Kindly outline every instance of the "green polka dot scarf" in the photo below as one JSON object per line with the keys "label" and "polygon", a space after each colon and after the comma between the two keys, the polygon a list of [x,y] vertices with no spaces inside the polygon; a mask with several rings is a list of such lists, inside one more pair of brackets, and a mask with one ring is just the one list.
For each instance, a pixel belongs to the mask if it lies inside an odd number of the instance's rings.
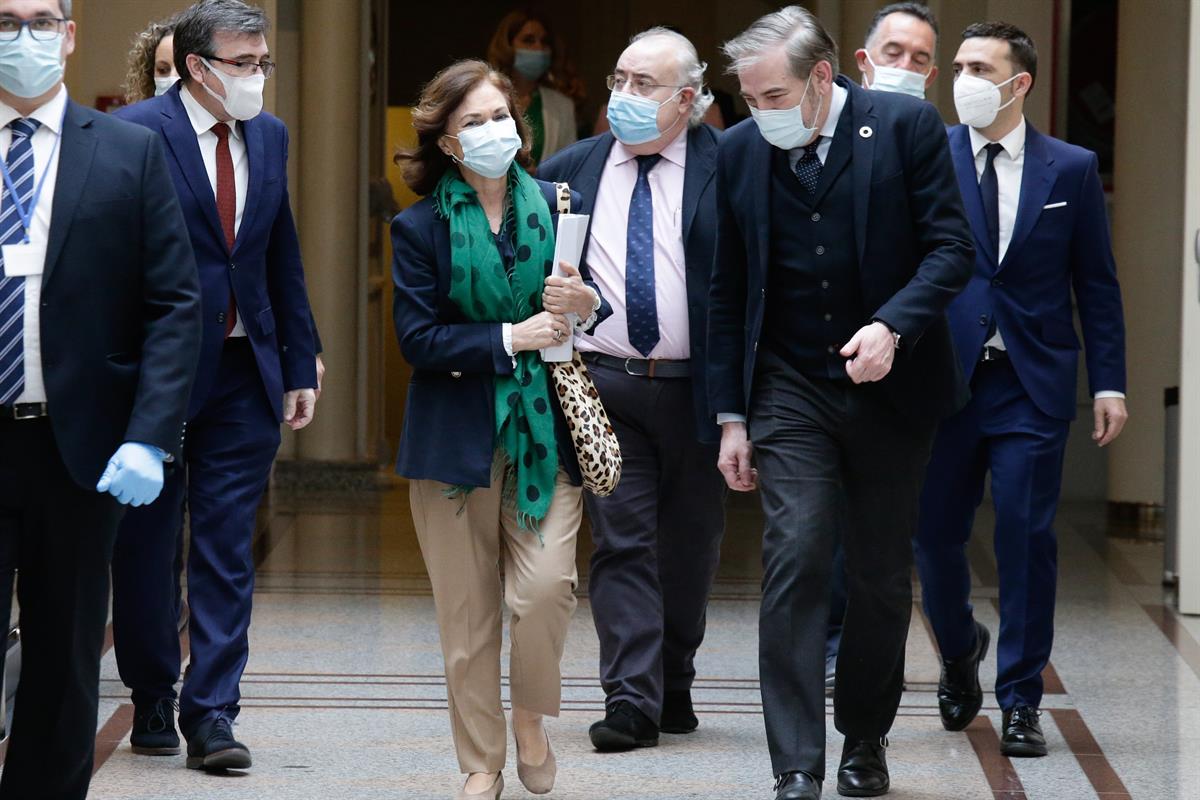
{"label": "green polka dot scarf", "polygon": [[[446,171],[432,195],[442,216],[449,221],[452,273],[449,297],[474,322],[521,322],[542,311],[541,295],[547,270],[552,263],[555,242],[549,209],[538,184],[515,163],[507,174],[514,213],[516,257],[511,274],[507,273],[484,211],[474,191],[453,168]],[[514,505],[521,528],[535,530],[549,508],[559,467],[547,370],[536,350],[516,353],[516,367],[512,375],[495,375],[495,442],[504,464],[504,499],[511,509]],[[463,495],[470,489],[457,487]]]}

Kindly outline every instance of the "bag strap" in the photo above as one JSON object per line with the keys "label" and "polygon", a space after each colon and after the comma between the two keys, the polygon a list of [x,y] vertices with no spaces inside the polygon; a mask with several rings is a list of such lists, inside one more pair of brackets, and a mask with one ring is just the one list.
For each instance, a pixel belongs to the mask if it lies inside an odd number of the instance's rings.
{"label": "bag strap", "polygon": [[570,213],[571,209],[571,192],[568,183],[564,182],[554,183],[557,191],[557,213],[562,214]]}

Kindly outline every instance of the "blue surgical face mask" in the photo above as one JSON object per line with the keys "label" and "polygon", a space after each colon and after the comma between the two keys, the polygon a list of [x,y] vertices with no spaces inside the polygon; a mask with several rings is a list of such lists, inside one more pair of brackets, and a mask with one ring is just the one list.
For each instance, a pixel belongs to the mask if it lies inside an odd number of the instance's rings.
{"label": "blue surgical face mask", "polygon": [[613,135],[623,144],[633,146],[653,141],[665,133],[659,130],[657,118],[659,109],[678,95],[683,89],[677,89],[672,95],[661,103],[648,98],[613,90],[607,108],[607,119]]}
{"label": "blue surgical face mask", "polygon": [[461,131],[457,138],[463,150],[462,166],[486,178],[496,179],[505,175],[522,145],[522,141],[516,127],[515,121],[511,117],[501,120],[492,120],[478,126]]}
{"label": "blue surgical face mask", "polygon": [[792,108],[775,110],[759,110],[752,107],[751,112],[764,139],[777,148],[788,150],[803,146],[811,142],[817,131],[815,126],[816,120],[820,117],[822,98],[818,96],[818,105],[813,118],[813,126],[806,125],[803,116],[803,104],[811,85],[811,74],[800,102]]}
{"label": "blue surgical face mask", "polygon": [[516,48],[514,54],[514,70],[530,81],[539,81],[549,69],[552,61],[552,53],[547,50],[533,50],[521,48]]}
{"label": "blue surgical face mask", "polygon": [[0,87],[20,98],[35,98],[44,94],[63,78],[64,67],[62,52],[63,33],[45,41],[35,40],[27,28],[23,28],[15,41],[0,43]]}

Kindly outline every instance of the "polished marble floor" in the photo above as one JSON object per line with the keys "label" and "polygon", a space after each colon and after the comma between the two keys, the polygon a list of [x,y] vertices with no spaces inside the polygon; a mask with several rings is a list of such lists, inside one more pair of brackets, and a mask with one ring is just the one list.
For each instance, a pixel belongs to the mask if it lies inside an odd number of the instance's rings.
{"label": "polished marble floor", "polygon": [[[110,652],[104,658],[97,764],[91,797],[101,800],[298,800],[450,798],[459,782],[450,743],[440,656],[428,586],[409,517],[406,486],[397,479],[378,493],[273,496],[261,542],[250,661],[243,685],[243,713],[235,733],[253,749],[255,765],[249,773],[212,776],[184,770],[182,759],[133,756],[127,742],[132,713]],[[1161,544],[1109,536],[1101,508],[1068,506],[1060,513],[1061,567],[1056,644],[1043,720],[1052,752],[1046,759],[1010,761],[997,754],[999,711],[989,694],[984,713],[966,733],[944,733],[936,715],[937,662],[921,614],[915,613],[908,647],[907,690],[891,740],[892,797],[901,799],[1061,800],[1200,797],[1200,620],[1178,618],[1161,586]],[[580,546],[581,602],[568,640],[564,712],[548,726],[561,766],[555,798],[768,798],[772,796],[757,682],[756,625],[759,576],[759,517],[752,498],[731,503],[722,565],[709,616],[709,636],[696,661],[700,676],[694,694],[702,726],[693,736],[663,736],[660,747],[618,756],[593,753],[585,730],[602,712],[603,696],[596,682],[597,643],[586,595],[586,564],[591,542],[584,536]],[[988,542],[989,518],[982,513],[972,556],[978,616],[995,630],[996,573]],[[528,797],[510,767],[505,797]],[[841,745],[829,715],[831,773]],[[985,668],[987,681],[994,679],[994,658]]]}

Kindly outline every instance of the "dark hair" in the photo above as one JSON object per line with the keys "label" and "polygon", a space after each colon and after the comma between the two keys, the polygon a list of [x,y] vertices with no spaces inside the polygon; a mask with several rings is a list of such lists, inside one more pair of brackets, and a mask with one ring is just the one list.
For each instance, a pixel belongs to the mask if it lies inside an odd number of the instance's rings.
{"label": "dark hair", "polygon": [[870,42],[884,19],[892,14],[901,13],[915,18],[928,24],[932,29],[936,40],[940,33],[936,17],[926,4],[915,2],[896,2],[881,8],[874,16],[867,30],[864,41],[864,45]]}
{"label": "dark hair", "polygon": [[469,59],[457,61],[439,72],[424,88],[412,114],[412,123],[418,135],[418,147],[397,152],[394,162],[402,167],[404,181],[417,195],[429,195],[453,161],[438,146],[439,141],[446,132],[450,118],[470,92],[484,82],[489,82],[503,94],[522,141],[522,147],[516,157],[517,164],[528,170],[532,167],[529,126],[517,108],[512,83],[508,77],[482,60]]}
{"label": "dark hair", "polygon": [[173,42],[175,67],[184,83],[191,82],[187,61],[188,54],[212,55],[214,47],[214,38],[217,33],[224,32],[242,35],[265,35],[269,28],[269,22],[263,9],[238,0],[201,0],[179,14],[176,23]]}
{"label": "dark hair", "polygon": [[1010,47],[1009,60],[1018,68],[1017,72],[1028,72],[1032,77],[1031,88],[1037,77],[1037,52],[1033,40],[1024,31],[1012,24],[997,21],[972,24],[964,30],[962,36],[964,40],[974,38],[992,38],[1007,41]]}

